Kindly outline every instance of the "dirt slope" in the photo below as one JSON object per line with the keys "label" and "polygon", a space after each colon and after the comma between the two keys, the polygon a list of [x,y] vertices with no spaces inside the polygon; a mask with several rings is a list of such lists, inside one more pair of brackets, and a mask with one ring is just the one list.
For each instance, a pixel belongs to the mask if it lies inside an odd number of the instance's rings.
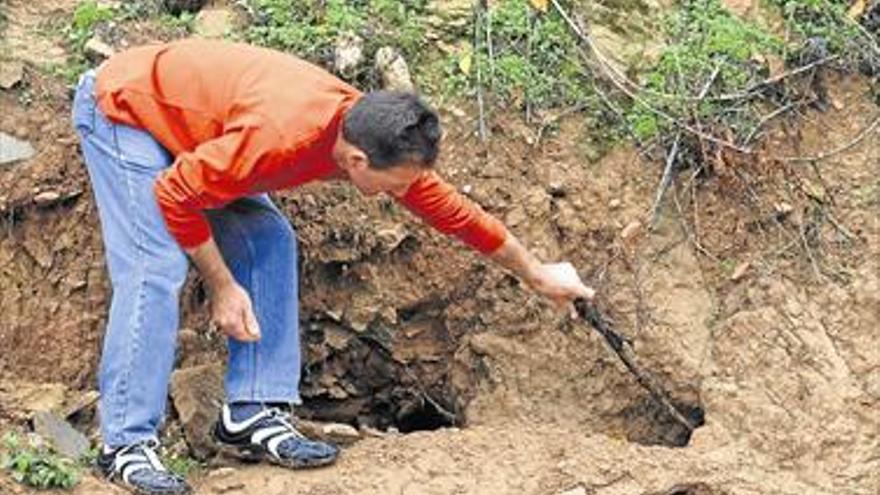
{"label": "dirt slope", "polygon": [[[199,494],[556,494],[579,486],[588,495],[751,494],[876,494],[880,492],[880,353],[876,337],[880,319],[880,135],[876,131],[851,149],[818,164],[786,164],[772,156],[815,155],[850,141],[879,114],[860,81],[838,79],[831,93],[842,109],[809,113],[801,126],[780,126],[759,159],[733,162],[713,178],[693,182],[700,203],[685,201],[689,188],[681,187],[682,213],[669,201],[657,229],[623,240],[620,231],[651,209],[660,166],[623,148],[592,164],[583,159],[583,129],[572,119],[534,150],[527,141],[534,136],[514,118],[500,117],[485,151],[472,135],[473,117],[444,115],[450,133],[441,168],[450,179],[504,221],[545,259],[571,259],[599,291],[599,303],[636,345],[640,358],[666,382],[677,398],[703,405],[707,421],[685,449],[652,446],[651,402],[593,333],[553,312],[498,269],[421,226],[386,202],[362,200],[348,186],[324,185],[278,196],[298,230],[303,254],[303,339],[314,367],[304,386],[318,404],[305,412],[334,417],[382,405],[344,364],[372,334],[357,329],[385,324],[398,358],[413,358],[413,373],[460,407],[467,427],[364,440],[346,449],[337,467],[310,472],[286,472],[276,468],[239,466],[203,473],[196,483]],[[21,91],[0,93],[0,130],[30,140],[40,152],[34,160],[0,171],[0,306],[0,378],[64,383],[75,389],[92,389],[108,295],[94,204],[68,121],[69,101],[66,89],[29,68],[27,76],[34,103],[24,104]],[[181,367],[220,359],[222,342],[204,333],[204,296],[192,284],[184,297]],[[118,492],[97,480],[87,479],[74,493],[88,495]],[[47,207],[33,203],[35,195],[52,190],[65,200]],[[0,475],[0,493],[26,493]],[[382,401],[411,400],[391,385]],[[731,271],[748,261],[744,277],[731,281]],[[342,400],[326,401],[327,393],[347,394]]]}

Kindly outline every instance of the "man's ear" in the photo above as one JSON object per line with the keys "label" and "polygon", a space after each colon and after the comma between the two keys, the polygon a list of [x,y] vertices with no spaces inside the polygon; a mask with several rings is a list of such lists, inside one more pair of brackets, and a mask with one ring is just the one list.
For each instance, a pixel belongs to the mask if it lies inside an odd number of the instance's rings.
{"label": "man's ear", "polygon": [[369,160],[367,156],[363,151],[356,147],[351,147],[353,148],[349,151],[348,162],[350,167],[356,170],[363,170],[369,167]]}

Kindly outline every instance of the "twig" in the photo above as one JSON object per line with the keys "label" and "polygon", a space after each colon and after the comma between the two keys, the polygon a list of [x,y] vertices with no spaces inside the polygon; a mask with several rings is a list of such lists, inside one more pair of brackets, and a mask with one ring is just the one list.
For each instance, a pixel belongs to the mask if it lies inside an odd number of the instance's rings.
{"label": "twig", "polygon": [[805,251],[811,263],[812,268],[816,275],[817,279],[821,279],[821,271],[809,245],[809,242],[806,237],[805,232],[806,227],[802,224],[798,224],[798,233],[802,243]]}
{"label": "twig", "polygon": [[810,157],[783,157],[777,158],[782,161],[795,163],[822,161],[849,150],[857,145],[876,129],[880,126],[880,115],[879,115],[853,139],[849,142],[831,151],[818,155]]}
{"label": "twig", "polygon": [[543,119],[541,125],[538,129],[537,135],[532,148],[537,148],[547,128],[565,117],[583,110],[588,106],[588,103],[582,102],[566,109],[553,116]]}
{"label": "twig", "polygon": [[655,201],[652,208],[649,229],[653,230],[655,226],[663,199],[667,190],[672,182],[674,165],[677,157],[681,136],[680,131],[675,138],[672,146],[667,156],[666,165],[656,194]]}
{"label": "twig", "polygon": [[481,141],[485,144],[487,137],[487,132],[485,120],[485,115],[480,58],[480,45],[479,41],[480,37],[480,26],[482,18],[482,2],[479,2],[474,5],[475,11],[474,40],[473,46],[474,60],[476,73],[477,85],[477,100],[479,112],[479,128],[478,130]]}
{"label": "twig", "polygon": [[651,374],[638,365],[629,340],[615,331],[594,305],[581,298],[575,302],[579,315],[587,322],[602,336],[642,387],[648,391],[653,397],[677,423],[686,428],[688,432],[693,432],[696,426],[693,422],[684,416],[673,404],[665,390],[660,386]]}
{"label": "twig", "polygon": [[484,10],[486,18],[486,41],[487,45],[490,75],[490,88],[494,89],[495,75],[494,48],[492,37],[492,15],[491,10],[488,5],[488,0],[482,0]]}
{"label": "twig", "polygon": [[596,48],[592,41],[574,22],[556,0],[551,0],[556,9],[575,33],[590,49],[599,62],[601,67],[610,81],[622,92],[634,101],[645,107],[649,111],[675,125],[679,128],[706,140],[724,147],[729,148],[744,154],[753,154],[752,150],[743,148],[735,144],[703,132],[656,108],[622,84],[618,78],[627,78],[618,72]]}
{"label": "twig", "polygon": [[[551,0],[555,8],[574,32],[587,46],[599,63],[601,69],[609,80],[622,91],[629,93],[622,86],[626,85],[638,92],[666,99],[681,101],[698,101],[700,97],[678,95],[660,92],[646,88],[630,79],[615,68],[601,52],[589,36],[585,34],[556,0]],[[752,98],[758,96],[757,91],[768,85],[773,84],[787,78],[795,76],[819,66],[838,59],[839,55],[832,55],[795,69],[769,78],[753,85],[742,92],[720,95],[708,98],[711,101],[726,101]]]}
{"label": "twig", "polygon": [[760,131],[769,121],[790,110],[794,107],[806,103],[810,103],[802,100],[799,101],[791,102],[777,109],[763,117],[745,139],[742,144],[747,147]]}
{"label": "twig", "polygon": [[678,212],[681,227],[687,239],[694,247],[698,251],[712,260],[718,263],[719,258],[709,251],[698,241],[687,227],[687,226],[683,210],[679,201],[677,193],[672,196]]}
{"label": "twig", "polygon": [[855,240],[857,237],[844,226],[838,222],[832,213],[829,210],[827,213],[827,217],[829,221],[847,240],[851,242]]}

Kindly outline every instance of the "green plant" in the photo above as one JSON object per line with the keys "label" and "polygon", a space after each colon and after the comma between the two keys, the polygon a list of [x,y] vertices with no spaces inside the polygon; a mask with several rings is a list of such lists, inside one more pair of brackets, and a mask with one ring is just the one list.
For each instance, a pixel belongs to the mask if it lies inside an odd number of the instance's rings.
{"label": "green plant", "polygon": [[[668,115],[688,120],[695,116],[710,125],[728,129],[748,130],[760,116],[749,110],[732,112],[708,98],[695,105],[693,100],[684,97],[697,96],[708,85],[714,94],[735,93],[765,78],[767,74],[767,68],[756,60],[766,56],[779,56],[783,50],[783,43],[756,25],[747,22],[732,14],[717,0],[684,0],[665,20],[664,29],[669,42],[657,63],[644,77],[644,89],[639,100],[632,105],[627,115],[629,126],[638,140],[647,140],[670,131],[671,122],[657,113],[657,109]],[[664,97],[659,94],[679,95],[681,99]]]}
{"label": "green plant", "polygon": [[858,31],[852,22],[847,22],[847,12],[852,2],[848,0],[768,0],[769,4],[780,8],[788,27],[795,35],[795,41],[800,43],[808,39],[823,39],[827,44],[827,48],[830,54],[843,53],[849,49],[854,48],[852,42],[860,37]]}
{"label": "green plant", "polygon": [[[417,64],[423,54],[425,45],[424,28],[421,16],[427,2],[422,0],[414,0],[403,2],[392,0],[255,0],[252,4],[257,20],[243,32],[243,38],[249,42],[291,52],[320,64],[329,65],[333,57],[333,48],[340,37],[347,34],[355,34],[364,39],[364,55],[370,59],[377,49],[386,44],[400,49],[411,64]],[[360,83],[369,84],[370,80],[362,79]]]}
{"label": "green plant", "polygon": [[190,33],[193,31],[195,24],[195,14],[188,11],[182,11],[179,15],[175,15],[168,13],[164,13],[159,16],[160,25],[166,30],[174,32]]}
{"label": "green plant", "polygon": [[8,432],[4,437],[3,443],[7,452],[3,460],[3,467],[11,472],[11,477],[18,482],[26,485],[42,489],[51,488],[71,488],[77,484],[80,476],[76,464],[69,460],[61,458],[47,449],[24,445],[17,435]]}
{"label": "green plant", "polygon": [[[87,42],[94,36],[98,25],[113,19],[124,20],[118,16],[116,9],[99,4],[96,0],[84,0],[77,5],[68,24],[60,27],[65,39],[69,53],[67,60],[64,64],[58,64],[47,66],[48,71],[72,83],[88,68],[89,64],[85,54],[84,48]],[[56,26],[47,26],[47,29],[56,29]]]}
{"label": "green plant", "polygon": [[163,462],[168,470],[182,477],[186,477],[194,471],[200,468],[199,462],[191,457],[184,455],[176,455],[172,454],[163,458]]}
{"label": "green plant", "polygon": [[[458,55],[459,66],[466,75],[472,91],[479,82],[504,104],[513,104],[521,108],[529,107],[538,110],[578,104],[583,102],[591,96],[590,86],[577,53],[577,42],[562,18],[556,11],[537,13],[528,0],[509,0],[504,2],[493,3],[488,13],[478,17],[478,32],[491,32],[491,51],[487,36],[481,36],[475,53],[464,52]],[[481,81],[477,81],[477,68],[480,72]]]}

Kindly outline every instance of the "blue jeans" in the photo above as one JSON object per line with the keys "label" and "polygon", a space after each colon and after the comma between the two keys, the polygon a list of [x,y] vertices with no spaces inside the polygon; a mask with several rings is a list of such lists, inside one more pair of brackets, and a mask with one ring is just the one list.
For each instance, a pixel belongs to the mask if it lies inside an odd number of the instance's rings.
{"label": "blue jeans", "polygon": [[[147,131],[110,122],[95,104],[93,70],[80,78],[73,107],[73,121],[80,140],[100,218],[108,270],[113,290],[99,374],[101,425],[104,443],[112,448],[155,437],[165,414],[168,383],[173,366],[179,320],[179,295],[188,270],[188,258],[166,229],[152,187],[160,171],[170,166],[174,158]],[[298,305],[297,250],[295,231],[266,194],[240,199],[221,209],[206,211],[217,245],[234,276],[251,297],[262,336],[258,343],[243,343],[229,339],[229,359],[225,382],[228,402],[272,402],[299,403],[300,355]]]}

